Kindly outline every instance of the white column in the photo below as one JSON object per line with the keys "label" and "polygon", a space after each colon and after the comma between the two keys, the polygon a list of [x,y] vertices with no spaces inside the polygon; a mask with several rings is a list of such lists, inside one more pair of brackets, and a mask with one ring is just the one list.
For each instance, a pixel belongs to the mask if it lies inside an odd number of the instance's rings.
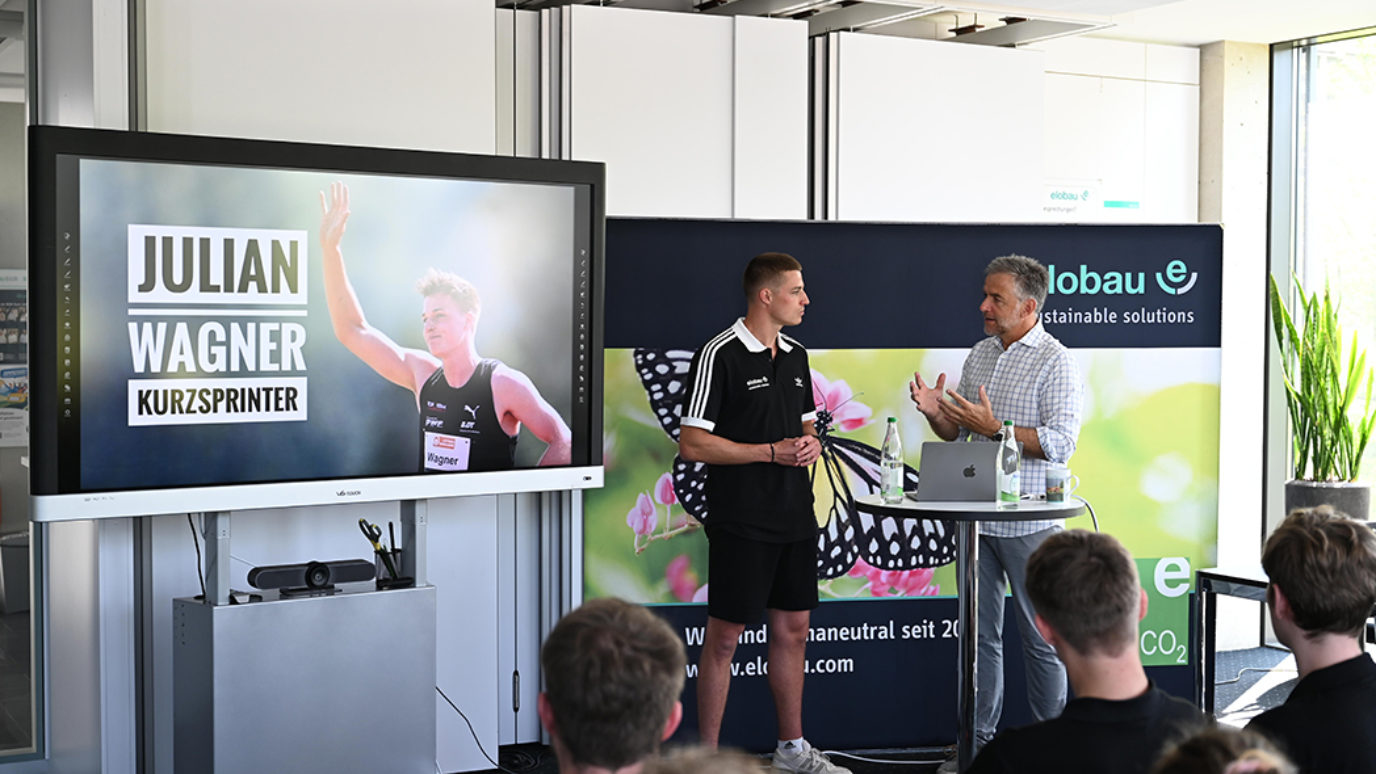
{"label": "white column", "polygon": [[[1199,221],[1224,224],[1220,396],[1221,456],[1219,474],[1218,564],[1227,566],[1259,561],[1263,506],[1262,480],[1264,355],[1268,335],[1265,294],[1267,271],[1267,184],[1269,52],[1266,45],[1222,41],[1206,45],[1201,50],[1199,201]],[[1240,602],[1231,615],[1229,605],[1220,605],[1219,650],[1256,646],[1258,605]]]}

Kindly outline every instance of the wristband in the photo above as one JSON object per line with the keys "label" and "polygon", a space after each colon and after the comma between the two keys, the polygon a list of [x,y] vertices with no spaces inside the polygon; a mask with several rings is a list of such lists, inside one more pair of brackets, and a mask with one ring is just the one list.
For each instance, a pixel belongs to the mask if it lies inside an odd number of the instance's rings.
{"label": "wristband", "polygon": [[775,451],[773,443],[768,444],[770,451],[771,455],[770,462],[771,464],[775,463]]}

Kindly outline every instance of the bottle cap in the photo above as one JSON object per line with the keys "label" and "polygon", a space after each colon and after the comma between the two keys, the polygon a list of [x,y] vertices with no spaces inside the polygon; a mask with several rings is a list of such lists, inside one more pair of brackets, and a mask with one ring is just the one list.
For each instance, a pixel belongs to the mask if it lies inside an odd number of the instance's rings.
{"label": "bottle cap", "polygon": [[897,418],[895,417],[889,417],[887,421],[890,423],[895,423],[897,422]]}
{"label": "bottle cap", "polygon": [[1013,421],[1011,420],[1004,420],[1003,423],[1004,426],[1009,426],[1013,425]]}

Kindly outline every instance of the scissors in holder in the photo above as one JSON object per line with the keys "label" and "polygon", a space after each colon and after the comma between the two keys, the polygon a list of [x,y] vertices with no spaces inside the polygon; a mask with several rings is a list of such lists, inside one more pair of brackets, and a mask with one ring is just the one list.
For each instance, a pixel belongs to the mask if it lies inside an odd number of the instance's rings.
{"label": "scissors in holder", "polygon": [[392,561],[391,553],[380,543],[381,531],[379,526],[368,522],[365,518],[359,518],[359,528],[372,545],[377,555],[381,557],[384,567],[393,579],[398,578],[398,573]]}

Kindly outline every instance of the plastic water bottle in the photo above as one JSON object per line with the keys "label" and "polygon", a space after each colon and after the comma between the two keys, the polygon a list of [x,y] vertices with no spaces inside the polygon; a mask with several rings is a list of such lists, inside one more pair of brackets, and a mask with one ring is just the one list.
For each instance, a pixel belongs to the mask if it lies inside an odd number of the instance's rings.
{"label": "plastic water bottle", "polygon": [[901,502],[904,496],[904,466],[902,446],[899,434],[897,417],[889,417],[885,434],[881,449],[880,476],[880,493],[882,502],[894,504]]}
{"label": "plastic water bottle", "polygon": [[998,501],[1003,504],[1011,503],[1015,504],[1021,499],[1020,472],[1020,451],[1015,437],[1014,426],[1012,420],[1004,420],[1000,443],[997,474],[998,488]]}

